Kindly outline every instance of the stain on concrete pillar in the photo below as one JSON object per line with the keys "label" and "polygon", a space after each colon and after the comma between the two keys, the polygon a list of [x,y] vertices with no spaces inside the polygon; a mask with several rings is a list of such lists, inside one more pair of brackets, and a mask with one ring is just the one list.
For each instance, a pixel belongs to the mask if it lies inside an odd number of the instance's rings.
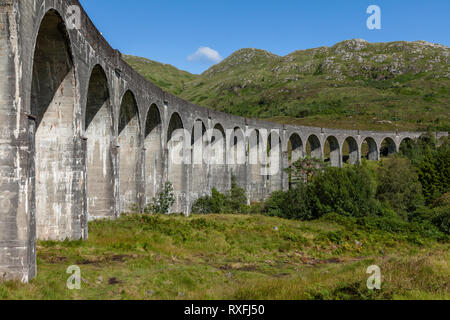
{"label": "stain on concrete pillar", "polygon": [[123,97],[120,109],[119,124],[119,136],[118,141],[120,148],[119,154],[120,171],[119,169],[120,185],[120,207],[121,213],[128,212],[138,205],[138,188],[137,184],[139,172],[138,171],[138,162],[140,154],[140,141],[139,137],[140,133],[140,123],[138,113],[138,107],[134,95],[131,91],[127,91]]}
{"label": "stain on concrete pillar", "polygon": [[113,163],[112,152],[111,148],[113,139],[113,130],[112,111],[107,77],[101,66],[97,65],[93,70],[90,78],[87,101],[85,127],[85,135],[87,139],[87,195],[89,220],[115,217],[115,212]]}

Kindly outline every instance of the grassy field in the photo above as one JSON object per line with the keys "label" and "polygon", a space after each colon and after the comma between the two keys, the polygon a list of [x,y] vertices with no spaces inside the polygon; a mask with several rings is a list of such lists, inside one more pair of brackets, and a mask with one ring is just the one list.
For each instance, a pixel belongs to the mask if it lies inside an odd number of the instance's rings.
{"label": "grassy field", "polygon": [[[0,299],[450,299],[450,247],[448,242],[438,242],[427,237],[407,232],[392,232],[380,231],[373,227],[362,227],[335,216],[312,222],[292,221],[256,215],[243,216],[239,215],[177,216],[153,216],[127,215],[116,221],[99,221],[90,223],[90,239],[85,242],[38,242],[38,277],[26,285],[16,282],[0,283]],[[381,268],[383,288],[379,291],[369,291],[365,285],[368,278],[367,267],[374,264]],[[65,285],[69,275],[65,270],[72,265],[80,266],[83,280],[81,290],[68,290]]]}

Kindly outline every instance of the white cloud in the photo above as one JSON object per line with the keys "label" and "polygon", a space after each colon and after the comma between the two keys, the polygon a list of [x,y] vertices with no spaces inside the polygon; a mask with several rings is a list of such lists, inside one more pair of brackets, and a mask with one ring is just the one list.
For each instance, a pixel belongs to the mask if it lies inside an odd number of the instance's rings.
{"label": "white cloud", "polygon": [[218,63],[223,60],[218,51],[212,49],[208,47],[200,47],[195,53],[187,57],[188,61],[199,61],[209,63],[209,62]]}

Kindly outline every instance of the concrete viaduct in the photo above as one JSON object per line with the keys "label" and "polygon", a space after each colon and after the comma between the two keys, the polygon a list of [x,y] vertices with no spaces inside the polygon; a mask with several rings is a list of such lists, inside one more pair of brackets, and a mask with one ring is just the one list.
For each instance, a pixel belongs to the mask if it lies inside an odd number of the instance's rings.
{"label": "concrete viaduct", "polygon": [[[173,211],[188,214],[193,201],[199,197],[209,193],[213,186],[222,192],[229,188],[231,176],[235,175],[251,201],[261,200],[273,191],[288,188],[288,177],[282,169],[272,176],[260,175],[260,164],[251,164],[249,160],[255,150],[262,150],[260,130],[275,130],[271,134],[278,134],[278,143],[269,143],[271,150],[278,148],[280,166],[286,168],[290,162],[310,152],[315,157],[324,158],[325,146],[328,141],[331,165],[343,166],[343,144],[348,146],[350,163],[357,163],[361,158],[363,142],[369,143],[369,160],[379,160],[382,143],[387,143],[389,153],[397,152],[402,141],[419,137],[421,133],[405,132],[369,132],[289,126],[243,118],[218,112],[191,104],[164,91],[146,80],[121,59],[121,53],[111,48],[95,27],[77,0],[0,0],[0,275],[0,279],[17,279],[26,282],[36,275],[36,240],[86,239],[88,235],[87,222],[93,218],[115,218],[135,205],[141,208],[156,195],[166,180],[173,183],[177,199]],[[240,160],[233,164],[175,164],[170,160],[172,149],[184,139],[174,134],[181,129],[191,132],[196,126],[201,128],[200,145],[213,144],[223,149],[222,156],[226,157],[240,143],[246,148]],[[187,149],[192,158],[198,156],[195,147],[199,142],[192,137]],[[212,128],[223,134],[210,140],[205,132]],[[249,145],[252,133],[258,136],[256,145]]]}

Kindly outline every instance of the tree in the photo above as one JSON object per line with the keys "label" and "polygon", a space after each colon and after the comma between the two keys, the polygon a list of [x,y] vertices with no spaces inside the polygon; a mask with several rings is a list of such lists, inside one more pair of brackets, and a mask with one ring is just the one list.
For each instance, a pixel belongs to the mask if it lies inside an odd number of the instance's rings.
{"label": "tree", "polygon": [[378,200],[386,204],[396,212],[404,217],[409,213],[416,211],[419,207],[423,206],[424,202],[422,191],[422,187],[419,181],[418,176],[411,164],[410,160],[402,157],[395,157],[381,162],[378,171],[378,183],[376,196]]}
{"label": "tree", "polygon": [[163,189],[156,198],[153,198],[152,203],[146,206],[144,212],[146,213],[161,214],[165,214],[169,213],[170,208],[175,204],[175,198],[172,185],[170,182],[166,182]]}

